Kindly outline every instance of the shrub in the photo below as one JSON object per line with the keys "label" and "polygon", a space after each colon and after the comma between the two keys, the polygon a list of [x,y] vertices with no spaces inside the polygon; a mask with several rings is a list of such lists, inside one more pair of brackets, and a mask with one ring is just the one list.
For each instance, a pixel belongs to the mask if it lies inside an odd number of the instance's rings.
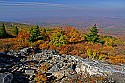
{"label": "shrub", "polygon": [[115,41],[116,39],[111,36],[106,36],[104,37],[105,45],[110,46],[114,46]]}
{"label": "shrub", "polygon": [[48,49],[49,46],[47,41],[39,45],[40,47],[40,49]]}
{"label": "shrub", "polygon": [[48,44],[53,45],[56,47],[63,46],[67,44],[68,44],[68,40],[66,38],[64,30],[63,31],[61,28],[54,30],[50,39],[50,43]]}
{"label": "shrub", "polygon": [[111,61],[111,63],[116,64],[120,63],[124,64],[125,62],[125,58],[121,55],[117,55],[115,56],[110,56],[109,58]]}
{"label": "shrub", "polygon": [[104,60],[108,57],[106,55],[96,50],[89,49],[87,50],[88,58],[93,59],[100,60]]}
{"label": "shrub", "polygon": [[73,43],[77,42],[76,43],[82,40],[83,38],[82,39],[81,35],[78,30],[72,27],[68,26],[66,26],[65,28],[64,26],[65,33],[66,31],[66,36],[69,42]]}

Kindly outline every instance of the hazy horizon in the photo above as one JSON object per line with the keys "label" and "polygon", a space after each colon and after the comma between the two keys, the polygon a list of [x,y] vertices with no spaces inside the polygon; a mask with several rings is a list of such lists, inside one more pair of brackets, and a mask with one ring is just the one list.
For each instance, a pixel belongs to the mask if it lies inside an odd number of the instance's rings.
{"label": "hazy horizon", "polygon": [[124,18],[125,16],[125,0],[69,0],[71,1],[63,0],[57,0],[59,1],[51,0],[0,0],[0,20],[6,20],[8,21],[20,19],[30,19],[46,17],[75,17],[79,16],[86,17],[107,17]]}

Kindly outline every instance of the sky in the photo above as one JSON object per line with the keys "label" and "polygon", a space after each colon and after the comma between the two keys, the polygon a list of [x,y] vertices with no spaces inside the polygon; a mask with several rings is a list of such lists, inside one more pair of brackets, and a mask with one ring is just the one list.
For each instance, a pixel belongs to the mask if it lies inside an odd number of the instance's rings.
{"label": "sky", "polygon": [[20,19],[40,18],[45,17],[67,17],[82,16],[99,17],[125,17],[125,0],[0,0],[0,20]]}

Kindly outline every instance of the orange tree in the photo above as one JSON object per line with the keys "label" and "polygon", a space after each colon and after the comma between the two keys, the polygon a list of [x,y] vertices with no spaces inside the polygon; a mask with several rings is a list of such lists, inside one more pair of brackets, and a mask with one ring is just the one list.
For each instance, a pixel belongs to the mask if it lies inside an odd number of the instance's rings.
{"label": "orange tree", "polygon": [[15,49],[18,48],[26,47],[30,46],[30,44],[28,40],[30,35],[27,31],[21,31],[17,34],[19,35],[15,38],[14,39],[14,43],[15,43],[14,47]]}
{"label": "orange tree", "polygon": [[70,40],[68,41],[73,43],[74,42],[78,42],[82,40],[81,34],[80,34],[78,30],[73,27],[67,26],[65,27],[64,28],[64,29],[66,33],[67,39]]}

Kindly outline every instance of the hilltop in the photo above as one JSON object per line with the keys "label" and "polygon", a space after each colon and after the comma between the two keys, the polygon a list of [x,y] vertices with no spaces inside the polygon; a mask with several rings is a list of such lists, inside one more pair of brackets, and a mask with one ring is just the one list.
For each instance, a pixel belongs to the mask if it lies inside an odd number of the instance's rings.
{"label": "hilltop", "polygon": [[[111,82],[116,82],[120,83],[122,80],[124,83],[124,76],[125,72],[124,68],[125,60],[125,43],[124,39],[118,36],[106,34],[107,33],[103,33],[103,28],[99,28],[97,24],[94,25],[89,28],[85,29],[78,29],[77,27],[66,25],[67,26],[62,26],[50,27],[44,26],[44,27],[36,25],[30,25],[17,23],[5,22],[0,25],[0,53],[0,62],[0,73],[1,78],[0,81],[3,82],[7,81],[10,83],[11,81],[14,83],[17,81],[21,83],[25,81],[26,83],[31,82],[51,82],[51,83],[60,82],[64,83],[65,82],[72,82],[76,81],[76,83],[85,81],[86,82]],[[73,79],[76,78],[78,79]]]}

